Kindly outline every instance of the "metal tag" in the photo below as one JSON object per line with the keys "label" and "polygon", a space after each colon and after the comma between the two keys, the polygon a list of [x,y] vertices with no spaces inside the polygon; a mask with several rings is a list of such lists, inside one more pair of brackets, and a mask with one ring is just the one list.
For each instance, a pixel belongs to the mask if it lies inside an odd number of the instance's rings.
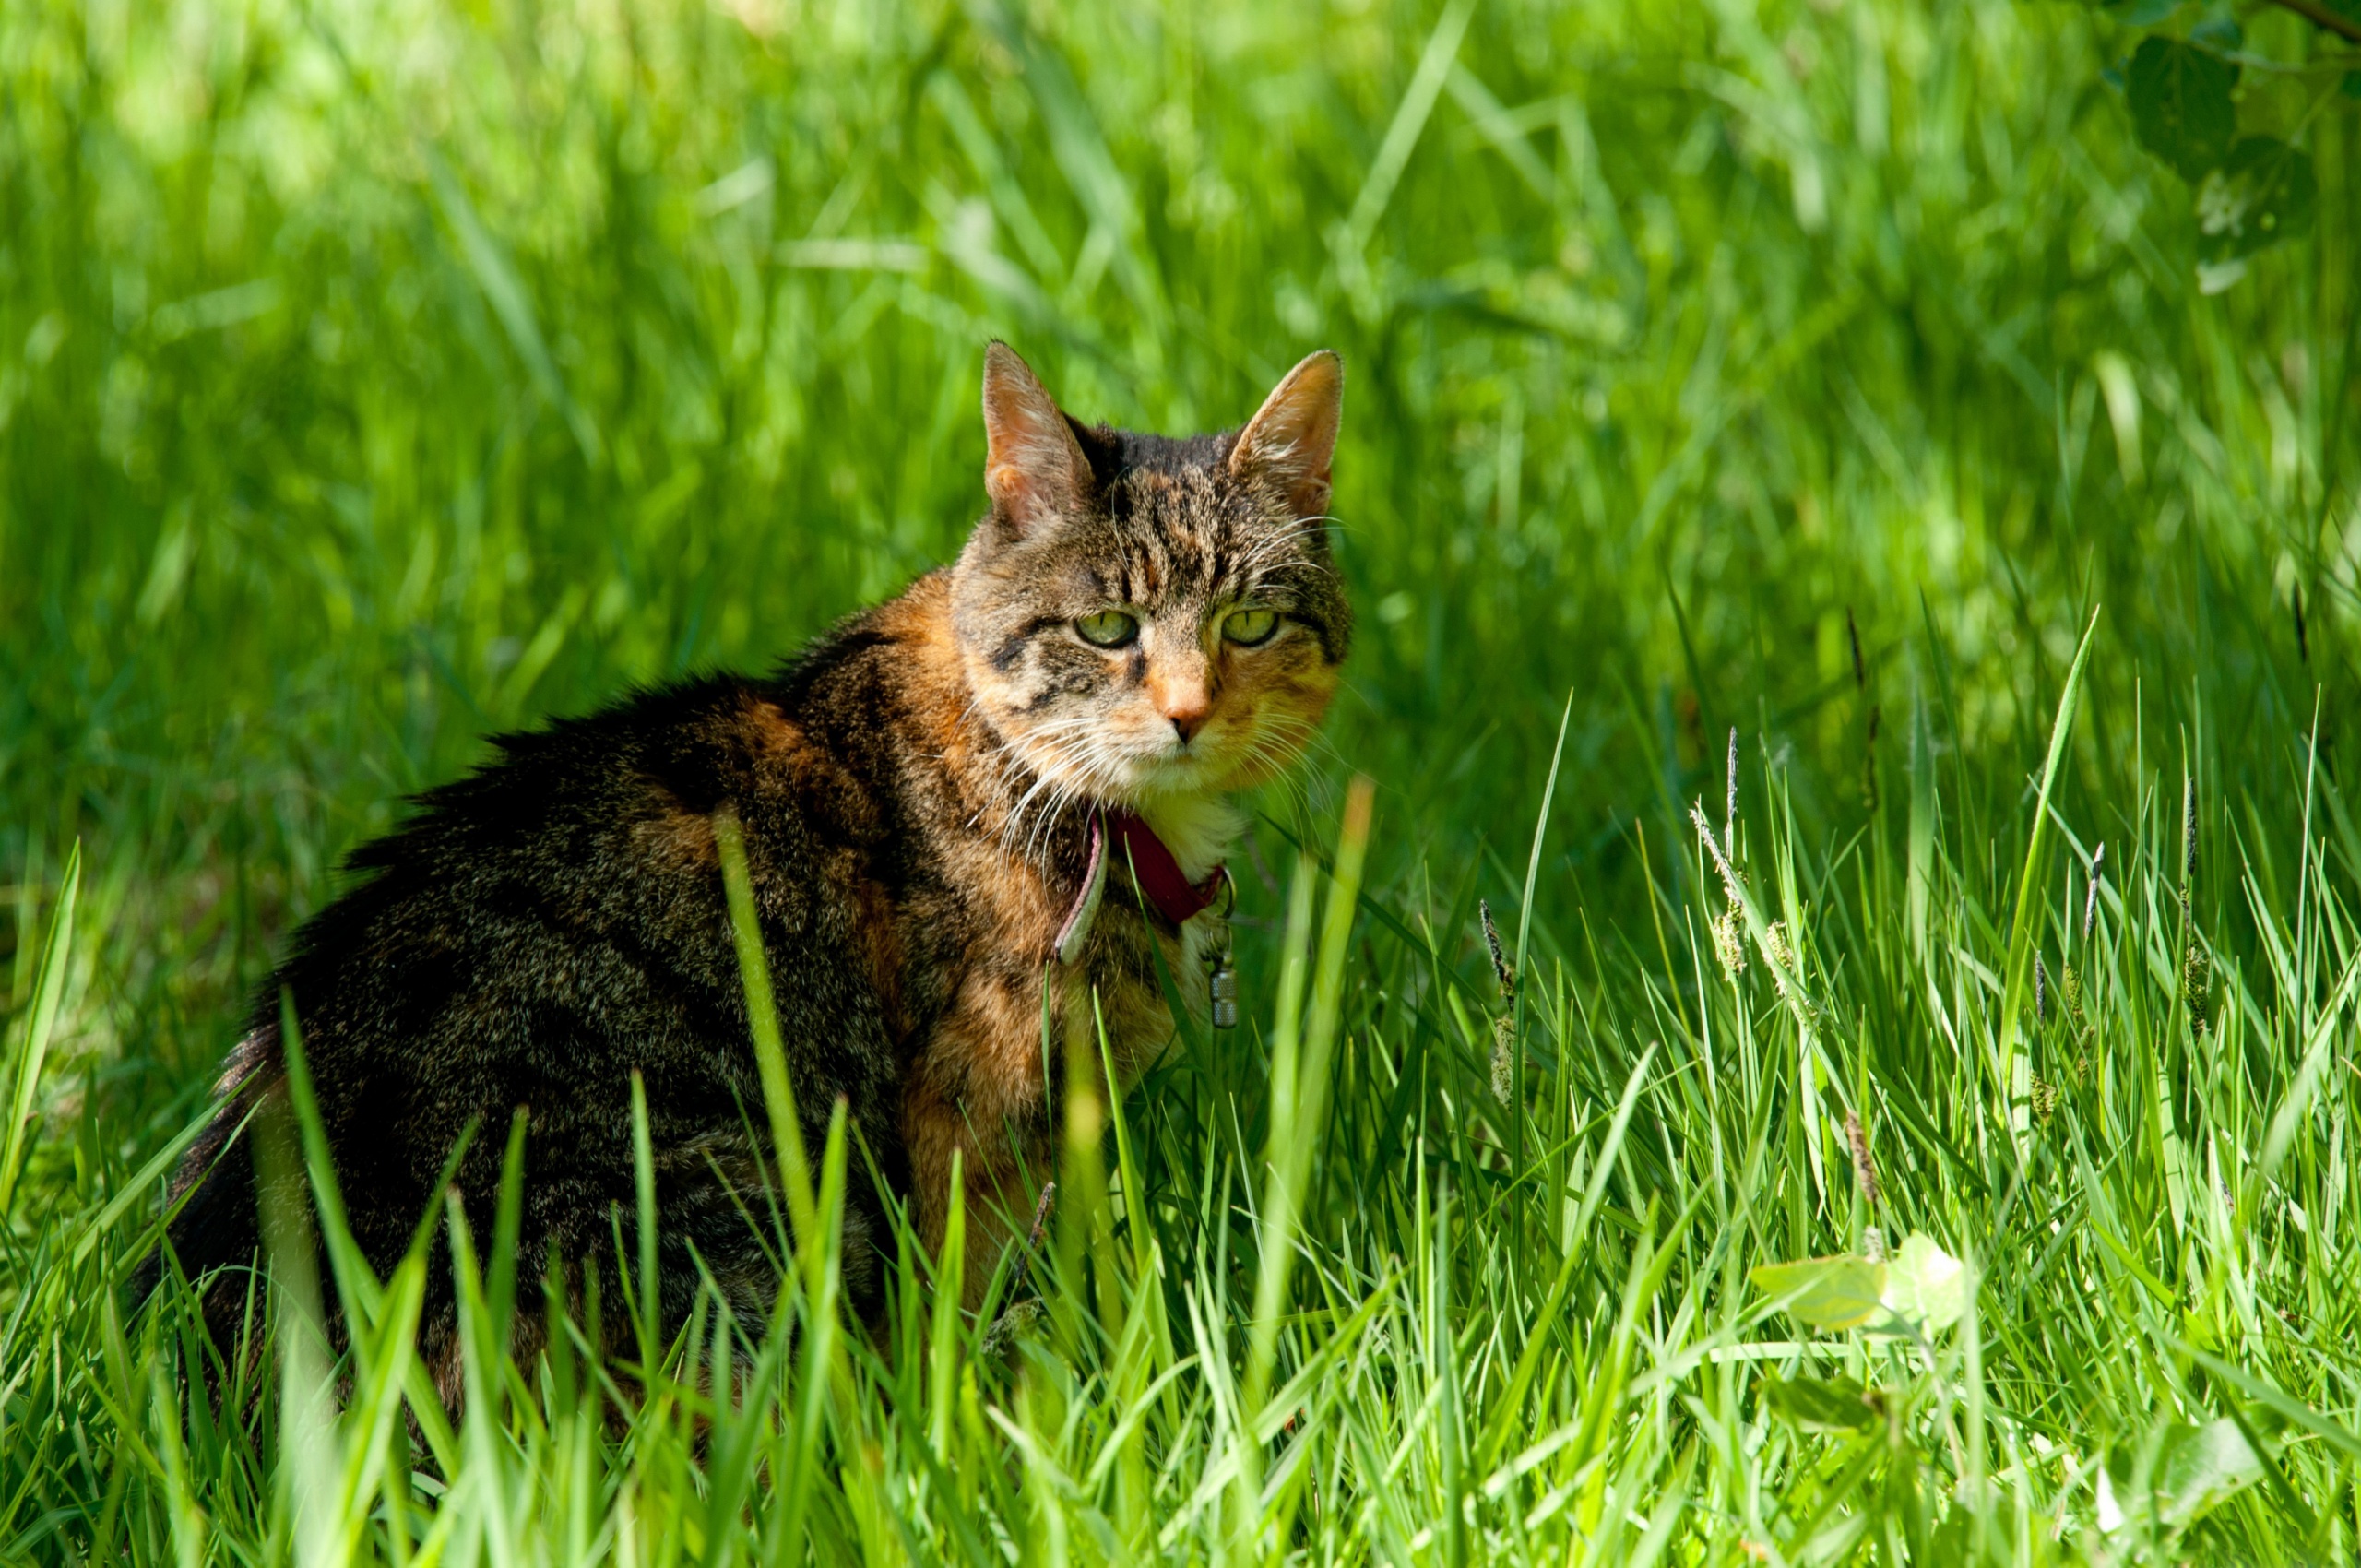
{"label": "metal tag", "polygon": [[1214,996],[1214,1028],[1218,1029],[1235,1029],[1237,1026],[1237,970],[1230,966],[1230,954],[1219,954],[1214,960],[1214,973],[1205,987]]}
{"label": "metal tag", "polygon": [[1238,983],[1227,923],[1224,922],[1220,949],[1208,955],[1206,960],[1209,969],[1210,1020],[1212,1027],[1221,1029],[1234,1028],[1239,1024]]}

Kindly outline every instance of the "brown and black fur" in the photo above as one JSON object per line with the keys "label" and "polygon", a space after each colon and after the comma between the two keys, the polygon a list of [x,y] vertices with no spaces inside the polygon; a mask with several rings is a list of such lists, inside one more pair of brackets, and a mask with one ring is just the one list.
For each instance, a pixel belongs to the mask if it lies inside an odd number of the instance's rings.
{"label": "brown and black fur", "polygon": [[[887,1191],[855,1180],[846,1213],[846,1289],[863,1316],[879,1307],[887,1197],[908,1200],[927,1245],[940,1241],[955,1148],[970,1172],[971,1297],[1050,1148],[1042,1018],[1097,998],[1128,1077],[1171,1037],[1151,947],[1186,985],[1192,940],[1134,896],[1118,871],[1082,957],[1058,966],[1052,940],[1080,885],[1089,807],[1128,804],[1158,825],[1192,876],[1221,855],[1220,795],[1276,775],[1302,747],[1333,690],[1350,624],[1324,529],[1338,383],[1334,356],[1307,359],[1244,432],[1180,441],[1074,424],[1010,351],[994,344],[985,378],[991,509],[958,562],[843,624],[766,678],[718,676],[639,694],[591,716],[497,741],[497,761],[423,797],[411,823],[351,858],[363,880],[302,929],[227,1066],[217,1120],[183,1167],[170,1245],[192,1277],[252,1258],[258,1235],[245,1116],[261,1097],[283,1093],[279,996],[291,995],[355,1240],[380,1270],[402,1254],[461,1130],[481,1123],[455,1182],[478,1235],[489,1235],[505,1127],[516,1107],[528,1114],[520,1257],[607,1269],[618,1213],[632,1249],[631,1072],[644,1075],[655,1154],[664,1319],[684,1318],[706,1268],[746,1322],[765,1317],[777,1277],[747,1212],[766,1216],[767,1137],[713,831],[718,812],[739,815],[806,1142],[816,1150],[839,1098]],[[448,1392],[457,1387],[448,1271],[433,1269],[421,1346]],[[1071,622],[1109,603],[1136,608],[1137,640],[1115,650],[1084,641]],[[1223,639],[1228,605],[1272,607],[1283,633],[1251,649]],[[218,1281],[210,1306],[225,1344],[243,1292]],[[516,1321],[527,1360],[540,1306],[528,1295]]]}

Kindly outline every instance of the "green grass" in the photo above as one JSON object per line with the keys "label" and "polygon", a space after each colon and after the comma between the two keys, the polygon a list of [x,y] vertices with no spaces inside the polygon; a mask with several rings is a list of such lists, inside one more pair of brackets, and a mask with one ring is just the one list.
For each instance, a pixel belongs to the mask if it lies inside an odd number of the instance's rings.
{"label": "green grass", "polygon": [[[2185,188],[2136,149],[2104,69],[2131,37],[2104,12],[2047,0],[1128,6],[183,3],[23,0],[0,9],[0,947],[7,962],[0,1182],[0,1561],[707,1566],[743,1561],[2334,1562],[2361,1551],[2360,807],[2351,798],[2361,529],[2354,110],[2312,118],[2319,225],[2203,297]],[[774,1322],[640,1330],[629,1366],[509,1364],[495,1325],[522,1261],[495,1234],[433,1242],[382,1283],[332,1248],[356,1322],[346,1364],[325,1363],[298,1269],[256,1300],[266,1355],[219,1406],[187,1392],[198,1358],[184,1295],[133,1316],[121,1284],[153,1232],[168,1158],[285,932],[337,889],[336,860],[509,728],[696,667],[765,661],[951,552],[979,506],[980,346],[1007,336],[1076,412],[1166,429],[1234,422],[1303,350],[1329,344],[1349,366],[1336,506],[1362,625],[1347,693],[1304,790],[1273,793],[1241,885],[1248,1028],[1201,1041],[1118,1107],[1083,1097],[1028,1328],[991,1348],[906,1259],[885,1345],[836,1328],[829,1247],[800,1253]],[[1971,1310],[1916,1337],[1808,1330],[1747,1277],[1758,1265],[1859,1249],[1871,1224],[1968,1260]],[[402,1329],[427,1269],[457,1268],[473,1313],[464,1424],[425,1396]],[[2243,122],[2288,129],[2335,77],[2251,68]],[[1735,909],[1689,812],[1720,822],[1726,732],[1739,731]],[[2290,63],[2321,49],[2290,16],[2246,16],[2249,51]],[[812,1151],[810,1202],[825,1214],[846,1179],[842,1141]],[[1478,897],[1519,961],[1513,1005],[1484,956]],[[706,1368],[737,1345],[757,1371],[718,1404]],[[1353,773],[1377,782],[1365,851],[1344,806]],[[1880,1197],[1856,1180],[1845,1117],[1864,1125]]]}

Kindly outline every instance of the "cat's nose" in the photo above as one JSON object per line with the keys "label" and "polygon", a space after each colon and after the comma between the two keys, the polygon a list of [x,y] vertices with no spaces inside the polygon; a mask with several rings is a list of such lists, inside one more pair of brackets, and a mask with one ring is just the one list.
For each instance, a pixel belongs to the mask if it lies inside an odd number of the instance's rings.
{"label": "cat's nose", "polygon": [[1201,700],[1192,703],[1180,704],[1168,703],[1161,710],[1171,723],[1183,744],[1189,743],[1203,727],[1209,714],[1209,706]]}
{"label": "cat's nose", "polygon": [[1172,724],[1182,745],[1187,745],[1206,722],[1212,707],[1212,683],[1201,660],[1176,659],[1166,661],[1161,668],[1151,667],[1147,682],[1147,694],[1158,713]]}

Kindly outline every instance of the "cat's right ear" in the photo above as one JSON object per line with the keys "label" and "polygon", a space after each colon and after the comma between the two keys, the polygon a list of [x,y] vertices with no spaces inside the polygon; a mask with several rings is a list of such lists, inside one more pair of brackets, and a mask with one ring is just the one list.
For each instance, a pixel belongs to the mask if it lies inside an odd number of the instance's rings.
{"label": "cat's right ear", "polygon": [[1093,473],[1067,420],[1024,361],[1005,344],[994,339],[986,350],[982,402],[987,438],[986,487],[997,516],[1017,537],[1024,537],[1078,508],[1093,489]]}
{"label": "cat's right ear", "polygon": [[1257,477],[1277,488],[1298,519],[1323,518],[1331,494],[1331,467],[1341,418],[1342,362],[1334,350],[1321,350],[1307,356],[1286,376],[1236,438],[1228,463],[1231,473],[1241,478]]}

